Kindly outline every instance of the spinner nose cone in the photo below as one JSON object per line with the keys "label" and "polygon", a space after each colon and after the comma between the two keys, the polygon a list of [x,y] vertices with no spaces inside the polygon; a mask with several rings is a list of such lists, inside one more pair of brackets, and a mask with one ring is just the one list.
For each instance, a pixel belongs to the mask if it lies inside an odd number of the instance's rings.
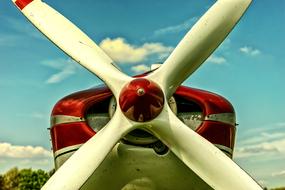
{"label": "spinner nose cone", "polygon": [[131,120],[141,122],[149,121],[155,118],[162,110],[164,103],[164,96],[162,91],[157,84],[144,78],[137,78],[132,81],[123,88],[120,95],[119,102],[120,107],[125,116]]}

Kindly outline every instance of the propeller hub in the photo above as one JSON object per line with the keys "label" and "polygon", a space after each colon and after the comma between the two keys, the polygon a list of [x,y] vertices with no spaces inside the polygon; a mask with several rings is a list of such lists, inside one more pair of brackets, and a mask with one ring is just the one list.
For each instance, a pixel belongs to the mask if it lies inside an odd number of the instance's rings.
{"label": "propeller hub", "polygon": [[143,88],[139,88],[137,91],[137,95],[139,96],[143,96],[145,94],[145,90]]}
{"label": "propeller hub", "polygon": [[131,120],[139,122],[144,122],[149,121],[153,119],[159,115],[162,110],[164,103],[164,95],[162,91],[158,85],[152,81],[148,80],[144,78],[136,78],[126,85],[122,90],[119,99],[119,104],[121,109],[125,116]]}

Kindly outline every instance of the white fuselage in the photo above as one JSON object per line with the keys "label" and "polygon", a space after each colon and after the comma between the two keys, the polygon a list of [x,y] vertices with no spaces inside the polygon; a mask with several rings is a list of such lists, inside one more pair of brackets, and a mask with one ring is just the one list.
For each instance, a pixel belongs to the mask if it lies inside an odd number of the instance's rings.
{"label": "white fuselage", "polygon": [[[170,151],[163,155],[157,154],[152,148],[148,148],[124,144],[125,143],[118,143],[108,155],[99,167],[87,181],[81,189],[124,190],[179,190],[207,190],[212,189],[183,163]],[[65,154],[62,154],[56,158],[57,162],[61,161],[62,162],[75,152],[70,152]]]}

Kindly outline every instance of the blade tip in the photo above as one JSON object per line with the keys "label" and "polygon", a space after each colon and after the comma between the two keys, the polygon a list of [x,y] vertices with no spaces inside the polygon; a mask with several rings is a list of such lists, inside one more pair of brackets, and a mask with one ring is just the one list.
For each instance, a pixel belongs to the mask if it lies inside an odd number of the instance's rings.
{"label": "blade tip", "polygon": [[15,5],[21,10],[22,10],[29,4],[34,0],[12,0]]}
{"label": "blade tip", "polygon": [[252,2],[252,0],[241,0],[239,1],[245,5],[245,6],[249,6]]}

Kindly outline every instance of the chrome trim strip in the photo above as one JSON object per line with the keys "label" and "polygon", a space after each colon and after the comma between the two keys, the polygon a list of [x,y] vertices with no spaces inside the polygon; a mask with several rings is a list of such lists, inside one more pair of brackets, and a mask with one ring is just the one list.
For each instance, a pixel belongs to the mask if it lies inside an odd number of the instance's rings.
{"label": "chrome trim strip", "polygon": [[66,147],[56,151],[55,153],[54,151],[54,156],[56,159],[59,155],[70,152],[71,151],[75,151],[79,149],[83,144],[76,144],[78,145],[74,145]]}
{"label": "chrome trim strip", "polygon": [[58,124],[69,123],[77,122],[81,122],[86,121],[85,118],[81,117],[72,116],[64,115],[53,115],[55,116],[51,116],[50,123],[51,127]]}
{"label": "chrome trim strip", "polygon": [[232,125],[234,125],[235,127],[236,123],[236,118],[234,113],[220,113],[218,114],[213,114],[205,116],[205,121],[216,121]]}
{"label": "chrome trim strip", "polygon": [[230,148],[226,146],[218,144],[214,144],[215,146],[221,150],[225,151],[230,154],[232,155],[233,154],[233,150]]}

